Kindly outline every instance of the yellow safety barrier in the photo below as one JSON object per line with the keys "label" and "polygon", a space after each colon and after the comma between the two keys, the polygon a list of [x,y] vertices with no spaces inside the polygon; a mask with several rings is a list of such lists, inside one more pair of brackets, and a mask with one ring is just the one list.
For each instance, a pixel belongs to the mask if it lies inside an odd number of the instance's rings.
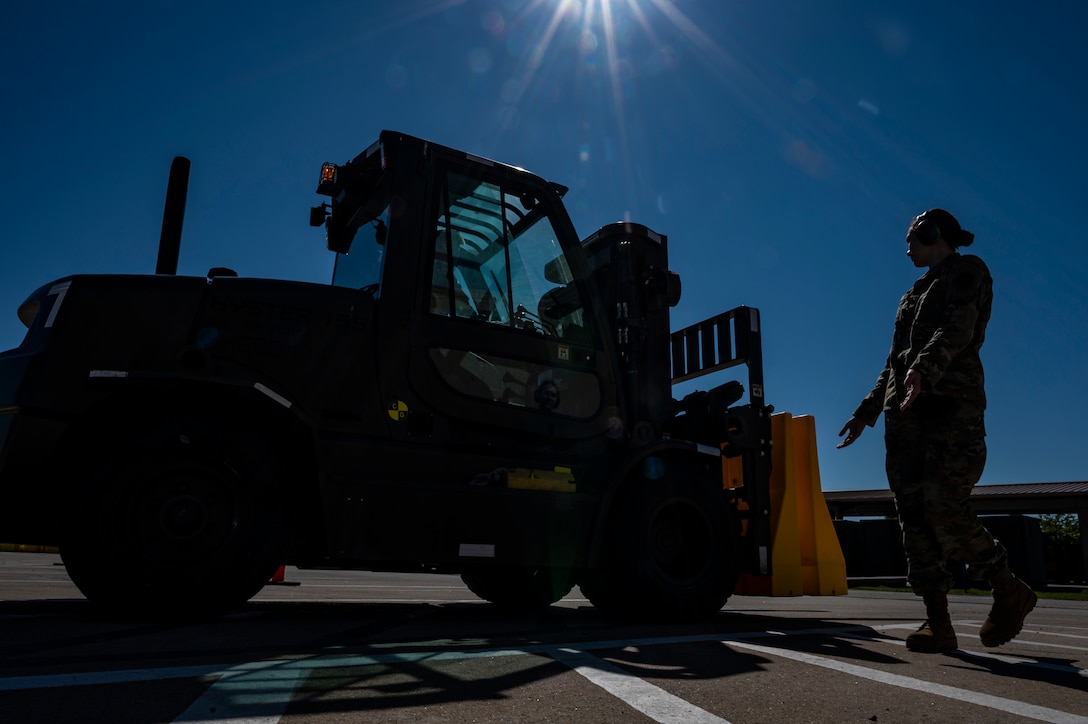
{"label": "yellow safety barrier", "polygon": [[819,476],[814,417],[808,415],[795,417],[788,413],[778,413],[771,416],[772,439],[771,506],[771,554],[772,574],[768,576],[743,575],[735,592],[742,595],[795,596],[800,595],[844,595],[848,593],[845,560],[824,499]]}
{"label": "yellow safety barrier", "polygon": [[48,553],[55,554],[59,553],[59,548],[48,546],[0,543],[0,552],[19,552],[42,553]]}

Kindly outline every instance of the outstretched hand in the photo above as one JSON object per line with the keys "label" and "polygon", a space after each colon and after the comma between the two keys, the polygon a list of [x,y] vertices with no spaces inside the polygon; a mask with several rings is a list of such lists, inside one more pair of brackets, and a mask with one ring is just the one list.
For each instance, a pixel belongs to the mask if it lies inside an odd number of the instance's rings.
{"label": "outstretched hand", "polygon": [[865,423],[856,417],[851,417],[837,435],[841,436],[847,435],[837,446],[837,448],[843,448],[848,446],[858,439],[864,431]]}

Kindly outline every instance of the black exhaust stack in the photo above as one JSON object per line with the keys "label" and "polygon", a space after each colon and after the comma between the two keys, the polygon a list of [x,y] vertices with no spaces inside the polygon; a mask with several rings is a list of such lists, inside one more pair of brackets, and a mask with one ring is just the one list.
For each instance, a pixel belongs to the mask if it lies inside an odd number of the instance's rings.
{"label": "black exhaust stack", "polygon": [[156,268],[156,274],[175,275],[177,270],[191,161],[184,157],[178,156],[173,159],[170,171],[163,217]]}

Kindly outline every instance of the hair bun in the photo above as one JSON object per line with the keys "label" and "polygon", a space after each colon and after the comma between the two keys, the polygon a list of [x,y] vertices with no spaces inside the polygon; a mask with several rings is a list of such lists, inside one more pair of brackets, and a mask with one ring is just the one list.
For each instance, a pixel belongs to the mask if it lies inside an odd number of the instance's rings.
{"label": "hair bun", "polygon": [[942,238],[953,248],[972,245],[974,238],[974,234],[962,228],[958,220],[947,210],[939,208],[932,208],[915,217],[910,227],[912,231],[920,227],[926,222],[930,222],[936,226],[939,235],[933,234],[931,243],[936,243],[938,238]]}

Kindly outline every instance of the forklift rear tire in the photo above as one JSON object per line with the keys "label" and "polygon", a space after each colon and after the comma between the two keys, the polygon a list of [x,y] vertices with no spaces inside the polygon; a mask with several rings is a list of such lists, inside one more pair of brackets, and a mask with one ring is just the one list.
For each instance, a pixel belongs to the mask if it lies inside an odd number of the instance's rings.
{"label": "forklift rear tire", "polygon": [[275,473],[277,468],[269,450],[245,436],[197,424],[181,424],[148,436],[134,435],[99,467],[91,480],[80,486],[61,547],[61,557],[71,579],[91,602],[108,614],[150,619],[196,618],[216,615],[241,605],[259,591],[281,563],[288,524]]}

